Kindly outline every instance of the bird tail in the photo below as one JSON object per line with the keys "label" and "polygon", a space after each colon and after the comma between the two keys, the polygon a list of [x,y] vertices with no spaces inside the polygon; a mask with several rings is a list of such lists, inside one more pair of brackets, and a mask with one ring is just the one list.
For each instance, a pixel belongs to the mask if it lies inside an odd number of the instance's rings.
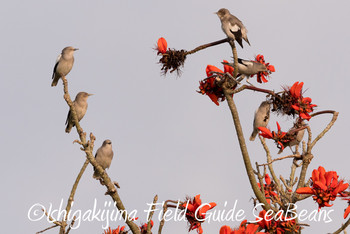
{"label": "bird tail", "polygon": [[66,128],[65,131],[66,133],[70,133],[71,129],[72,129],[73,125],[72,125],[69,123],[68,123]]}
{"label": "bird tail", "polygon": [[243,46],[242,39],[241,38],[237,38],[236,36],[236,40],[243,50]]}
{"label": "bird tail", "polygon": [[244,38],[243,39],[249,44],[247,45],[251,46],[249,41],[247,37],[246,37]]}
{"label": "bird tail", "polygon": [[258,131],[254,130],[251,135],[249,139],[250,141],[254,141],[258,133]]}
{"label": "bird tail", "polygon": [[59,78],[55,77],[54,77],[52,82],[51,87],[53,87],[57,85]]}
{"label": "bird tail", "polygon": [[100,180],[101,178],[101,176],[98,172],[95,167],[93,168],[94,170],[93,178],[97,180]]}

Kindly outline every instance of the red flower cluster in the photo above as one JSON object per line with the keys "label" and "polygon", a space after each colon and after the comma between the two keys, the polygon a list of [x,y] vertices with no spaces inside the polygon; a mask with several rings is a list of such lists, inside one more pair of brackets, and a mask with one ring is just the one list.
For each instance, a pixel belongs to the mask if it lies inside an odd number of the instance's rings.
{"label": "red flower cluster", "polygon": [[304,83],[302,82],[295,82],[292,87],[288,90],[290,95],[293,97],[293,101],[291,104],[291,106],[294,110],[298,112],[301,119],[309,120],[312,117],[308,114],[313,111],[313,107],[314,107],[318,106],[314,104],[311,104],[312,99],[308,97],[303,98],[302,93],[302,88]]}
{"label": "red flower cluster", "polygon": [[[228,73],[233,74],[233,69],[232,67],[228,65],[224,65],[224,71],[216,67],[211,65],[207,65],[206,70],[207,78],[199,82],[200,86],[199,87],[200,91],[196,91],[199,93],[208,95],[211,100],[217,105],[219,105],[219,101],[221,102],[225,100],[225,97],[222,88],[217,85],[216,81],[216,77],[221,77],[221,75],[219,74],[215,74],[215,72],[218,73]],[[226,59],[223,61],[227,63]]]}
{"label": "red flower cluster", "polygon": [[[147,232],[148,224],[146,223],[144,224],[141,226],[140,225],[141,234],[147,234]],[[151,230],[154,224],[153,220],[151,220]]]}
{"label": "red flower cluster", "polygon": [[339,177],[335,171],[330,171],[326,172],[324,168],[321,165],[317,170],[313,170],[311,179],[313,183],[312,182],[312,187],[303,187],[296,190],[297,194],[310,194],[314,195],[313,198],[319,205],[319,209],[325,206],[330,208],[332,205],[328,203],[335,200],[338,194],[342,197],[344,190],[348,188],[349,184],[344,182],[343,180],[338,181],[338,177]]}
{"label": "red flower cluster", "polygon": [[265,78],[265,77],[269,75],[273,72],[275,72],[275,69],[273,65],[269,65],[271,64],[265,62],[264,57],[263,55],[258,54],[255,59],[256,61],[257,62],[258,62],[265,65],[267,69],[267,71],[265,72],[261,72],[257,73],[257,82],[261,83],[263,82],[265,83],[269,81]]}
{"label": "red flower cluster", "polygon": [[[270,204],[271,199],[269,198],[279,199],[278,195],[275,191],[275,185],[271,180],[268,174],[265,174],[265,182],[267,182],[263,185],[265,193],[265,197],[267,198],[267,202]],[[261,186],[259,182],[258,185],[261,190]]]}
{"label": "red flower cluster", "polygon": [[157,46],[158,54],[165,54],[167,50],[167,41],[162,37],[158,39]]}
{"label": "red flower cluster", "polygon": [[278,130],[277,132],[272,131],[272,132],[268,129],[264,127],[259,127],[257,128],[261,131],[260,135],[265,138],[272,139],[277,143],[277,147],[282,150],[284,149],[284,145],[286,145],[290,140],[291,139],[287,136],[287,132],[283,132],[282,133],[281,128],[278,122],[276,122]]}
{"label": "red flower cluster", "polygon": [[124,232],[125,226],[120,227],[119,225],[117,229],[113,229],[113,231],[109,226],[109,229],[104,231],[104,234],[120,234],[127,233],[125,230]]}
{"label": "red flower cluster", "polygon": [[202,202],[199,194],[192,199],[188,198],[186,201],[181,204],[182,208],[187,208],[186,217],[190,225],[189,231],[196,229],[199,234],[203,234],[203,228],[202,230],[201,224],[205,218],[206,214],[207,211],[215,207],[216,203],[213,202],[208,204],[204,206],[202,206]]}
{"label": "red flower cluster", "polygon": [[[229,226],[226,225],[221,227],[220,230],[220,234],[255,234],[257,231],[260,225],[252,223],[251,224],[247,224],[247,220],[243,220],[240,225],[238,229],[236,229],[232,230]],[[258,232],[258,234],[262,233],[264,232]]]}
{"label": "red flower cluster", "polygon": [[257,218],[259,221],[262,217],[262,220],[258,222],[258,225],[267,232],[269,233],[273,233],[282,234],[286,232],[289,233],[299,233],[300,226],[296,224],[296,223],[295,219],[286,220],[286,219],[282,214],[278,214],[278,213],[273,217],[267,214],[266,210],[262,210],[259,214],[260,219]]}

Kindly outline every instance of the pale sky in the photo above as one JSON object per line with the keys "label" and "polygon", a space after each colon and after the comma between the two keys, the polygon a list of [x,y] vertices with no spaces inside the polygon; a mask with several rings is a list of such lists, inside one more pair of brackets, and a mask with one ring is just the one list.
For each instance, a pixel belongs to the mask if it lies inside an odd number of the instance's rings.
{"label": "pale sky", "polygon": [[[126,209],[138,211],[139,222],[145,222],[147,205],[157,193],[160,202],[169,199],[175,200],[200,194],[203,202],[217,202],[216,211],[231,209],[237,199],[237,209],[244,209],[247,220],[254,220],[252,199],[253,194],[244,167],[230,112],[225,102],[218,107],[207,97],[197,93],[199,81],[205,78],[205,67],[209,64],[221,67],[220,61],[231,58],[232,52],[227,43],[188,56],[181,78],[174,75],[162,76],[154,47],[159,36],[166,38],[170,48],[191,50],[197,46],[225,38],[218,17],[213,13],[224,6],[247,26],[251,47],[238,48],[239,58],[252,59],[260,53],[277,69],[267,84],[257,84],[255,79],[250,80],[258,87],[277,90],[298,81],[303,81],[306,93],[318,106],[317,110],[335,110],[340,112],[338,121],[313,150],[314,158],[309,167],[308,175],[321,164],[327,170],[336,170],[342,179],[349,179],[349,154],[344,147],[348,144],[349,120],[350,81],[348,75],[350,45],[349,16],[350,3],[344,0],[336,1],[223,1],[194,0],[164,1],[47,1],[2,1],[0,9],[1,49],[0,64],[2,113],[1,120],[2,171],[1,216],[3,233],[34,233],[50,226],[45,219],[36,222],[28,220],[28,209],[38,202],[48,209],[51,202],[54,209],[58,209],[62,198],[64,207],[75,179],[85,159],[85,155],[73,141],[78,138],[75,127],[69,135],[64,132],[68,107],[63,98],[62,81],[55,87],[50,86],[53,67],[58,54],[67,46],[77,47],[74,67],[67,77],[72,98],[80,91],[96,94],[88,99],[89,107],[81,125],[88,134],[92,132],[96,137],[95,152],[105,139],[112,140],[115,157],[107,174],[121,185],[119,192]],[[260,143],[247,141],[252,130],[253,113],[264,98],[262,94],[247,91],[235,96],[252,162],[264,163],[266,159]],[[106,189],[92,178],[93,169],[89,165],[79,184],[73,209],[84,212],[93,208],[95,198],[99,208],[104,209],[104,203],[112,200],[104,194]],[[346,201],[336,200],[330,214],[332,222],[310,222],[304,233],[320,233],[333,232],[344,222],[343,211],[347,206]],[[103,222],[84,221],[74,233],[102,233]],[[202,225],[205,233],[218,233],[222,225],[237,227],[240,221],[222,222],[213,221]],[[172,234],[187,233],[188,227],[185,222],[167,222],[162,232]],[[327,124],[331,117],[326,115],[310,120],[314,136]],[[274,163],[278,175],[289,176],[291,160]],[[285,130],[291,126],[291,119],[273,116],[269,124],[273,130],[277,119]],[[312,199],[296,204],[310,213],[318,207]],[[268,145],[276,158],[278,149],[271,140]],[[110,225],[114,228],[125,223],[118,221]],[[158,230],[159,221],[155,219],[155,230]],[[44,233],[58,233],[58,228]]]}

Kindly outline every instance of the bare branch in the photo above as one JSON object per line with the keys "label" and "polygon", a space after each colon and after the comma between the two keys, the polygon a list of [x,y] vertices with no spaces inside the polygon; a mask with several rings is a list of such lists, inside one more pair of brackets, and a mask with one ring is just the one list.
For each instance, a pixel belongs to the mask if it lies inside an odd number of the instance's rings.
{"label": "bare branch", "polygon": [[42,233],[49,230],[59,226],[60,225],[54,225],[52,226],[47,228],[41,231],[35,233],[37,234]]}
{"label": "bare branch", "polygon": [[147,234],[151,234],[151,221],[154,213],[155,207],[156,206],[155,203],[156,203],[158,199],[158,195],[155,195],[154,200],[153,198],[153,203],[150,214],[147,226]]}
{"label": "bare branch", "polygon": [[327,126],[313,141],[310,146],[310,149],[307,150],[310,151],[308,150],[312,151],[311,150],[317,142],[319,140],[327,133],[334,124],[337,119],[339,112],[333,112],[333,117],[329,124]]}
{"label": "bare branch", "polygon": [[226,42],[229,42],[230,39],[228,38],[227,38],[217,41],[206,44],[199,46],[194,49],[190,51],[188,51],[187,50],[186,55],[195,53],[201,50],[205,49],[209,47],[215,46]]}
{"label": "bare branch", "polygon": [[338,234],[342,231],[345,231],[346,227],[349,226],[350,222],[350,219],[348,219],[345,224],[344,224],[337,230],[332,234]]}

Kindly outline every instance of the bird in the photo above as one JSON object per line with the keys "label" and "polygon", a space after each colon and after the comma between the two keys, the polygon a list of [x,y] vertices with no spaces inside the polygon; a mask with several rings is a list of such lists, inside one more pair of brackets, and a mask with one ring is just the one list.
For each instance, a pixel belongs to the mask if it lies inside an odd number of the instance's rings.
{"label": "bird", "polygon": [[238,42],[238,43],[243,49],[242,38],[250,45],[250,43],[247,37],[247,30],[241,21],[236,17],[230,13],[228,9],[224,8],[222,8],[217,12],[215,13],[219,18],[221,22],[222,29],[227,36],[229,38],[234,40]]}
{"label": "bird", "polygon": [[249,140],[252,141],[254,141],[259,131],[258,127],[266,127],[268,124],[270,117],[270,103],[267,101],[263,101],[255,112],[253,124],[253,131],[251,135]]}
{"label": "bird", "polygon": [[[302,140],[304,136],[306,125],[304,122],[299,123],[301,124],[296,124],[294,127],[289,130],[287,134],[294,135],[294,139],[291,141],[285,144],[284,143],[284,147],[290,146],[289,147],[291,148],[293,146],[298,146]],[[278,153],[279,154],[281,154],[283,151],[283,149],[280,149]],[[296,131],[294,130],[302,128],[304,128],[300,130],[296,132]],[[292,148],[291,150],[293,151]]]}
{"label": "bird", "polygon": [[[88,105],[87,100],[87,98],[94,94],[90,94],[86,92],[79,92],[76,96],[74,101],[73,102],[73,103],[77,116],[79,123],[82,118],[83,118],[86,113]],[[73,117],[71,111],[72,110],[69,110],[65,124],[67,125],[65,131],[66,133],[70,133],[71,130],[75,125],[73,121]]]}
{"label": "bird", "polygon": [[[113,157],[114,154],[112,148],[112,143],[109,139],[105,140],[100,148],[96,151],[95,158],[98,164],[105,170],[105,169],[110,167]],[[94,166],[94,171],[93,178],[94,178],[101,181],[101,174],[99,173],[98,172]]]}
{"label": "bird", "polygon": [[[247,78],[246,80],[249,84],[249,77],[256,74],[260,72],[267,72],[267,69],[265,65],[261,63],[255,61],[240,59],[242,58],[238,58],[238,63],[237,65],[238,69],[238,73],[237,77],[242,77],[242,79]],[[228,65],[234,67],[234,64],[232,63],[225,63],[223,62],[224,65]]]}
{"label": "bird", "polygon": [[61,53],[58,57],[55,64],[52,77],[53,80],[51,85],[52,87],[57,85],[58,81],[61,77],[65,76],[70,72],[72,68],[74,63],[74,59],[73,55],[74,51],[79,50],[76,48],[74,48],[70,46],[68,46],[63,49]]}

